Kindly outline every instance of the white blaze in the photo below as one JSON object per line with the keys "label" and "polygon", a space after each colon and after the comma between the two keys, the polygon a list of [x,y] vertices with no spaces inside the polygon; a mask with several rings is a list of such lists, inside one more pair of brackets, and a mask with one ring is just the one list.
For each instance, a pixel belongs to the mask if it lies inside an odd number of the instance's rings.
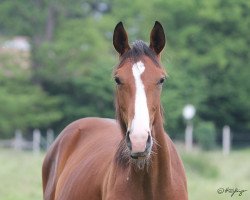
{"label": "white blaze", "polygon": [[[136,152],[144,149],[145,150],[147,138],[150,130],[149,125],[149,115],[146,96],[143,83],[141,79],[141,76],[145,70],[145,68],[144,64],[140,61],[132,65],[132,70],[135,81],[135,86],[136,90],[135,97],[135,104],[134,109],[135,107],[134,117],[131,124],[130,131],[130,137],[132,144],[132,151]],[[134,145],[134,149],[133,151],[133,147]]]}

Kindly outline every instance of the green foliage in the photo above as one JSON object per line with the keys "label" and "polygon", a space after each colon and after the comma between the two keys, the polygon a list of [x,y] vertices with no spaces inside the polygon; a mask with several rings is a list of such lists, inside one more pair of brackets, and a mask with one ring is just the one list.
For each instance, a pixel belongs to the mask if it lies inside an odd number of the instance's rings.
{"label": "green foliage", "polygon": [[[107,39],[103,33],[110,31],[100,23],[95,26],[91,27],[94,22],[93,19],[82,20],[78,19],[72,20],[70,19],[60,27],[60,32],[56,32],[56,38],[53,44],[46,43],[40,50],[40,56],[47,57],[46,61],[41,59],[43,67],[37,71],[37,75],[36,75],[45,89],[47,91],[52,95],[59,96],[61,100],[60,104],[61,110],[64,114],[63,121],[59,128],[61,128],[76,119],[89,116],[110,117],[114,117],[113,96],[112,67],[114,64],[114,56],[110,55],[111,50],[111,46],[108,45],[110,38]],[[89,28],[85,29],[87,25]],[[74,33],[72,37],[72,32]]]}
{"label": "green foliage", "polygon": [[[184,125],[181,113],[185,104],[192,103],[197,109],[197,121],[212,121],[218,130],[227,123],[233,131],[250,132],[250,93],[249,64],[250,60],[249,49],[250,37],[249,33],[250,9],[250,1],[216,0],[207,1],[189,0],[185,1],[179,0],[156,0],[147,2],[138,0],[132,2],[115,0],[87,1],[76,0],[72,1],[46,0],[33,1],[29,0],[12,1],[2,0],[0,7],[0,20],[1,28],[0,33],[10,35],[20,34],[29,36],[32,46],[30,68],[23,73],[26,78],[22,83],[12,79],[19,87],[26,87],[31,80],[38,85],[31,87],[37,92],[29,92],[28,95],[34,94],[38,95],[39,103],[49,102],[46,108],[58,114],[52,114],[51,122],[44,118],[35,124],[39,127],[49,126],[58,130],[73,120],[82,117],[91,116],[114,117],[113,98],[112,68],[118,61],[112,45],[112,35],[113,29],[117,22],[123,21],[128,31],[130,43],[138,38],[149,42],[149,34],[155,20],[159,20],[165,28],[167,37],[167,47],[162,56],[164,65],[167,70],[169,77],[163,91],[162,102],[166,117],[166,129],[172,137],[183,136]],[[1,90],[6,94],[11,90],[5,88]],[[29,101],[37,102],[32,96]],[[11,72],[19,67],[12,67]],[[15,66],[22,65],[18,62]],[[5,59],[3,63],[9,62]],[[43,97],[47,101],[42,101]],[[13,123],[12,127],[17,126]]]}
{"label": "green foliage", "polygon": [[10,58],[9,52],[1,52],[0,57],[4,64],[4,67],[0,69],[0,84],[1,82],[0,93],[0,137],[8,137],[13,136],[16,129],[20,129],[26,131],[29,129],[38,127],[45,128],[49,126],[52,122],[57,121],[62,118],[62,114],[58,108],[56,107],[59,101],[58,97],[51,97],[45,92],[37,85],[31,84],[30,77],[30,73],[29,68],[27,63],[28,57],[25,53],[15,53],[15,59]]}
{"label": "green foliage", "polygon": [[[249,95],[249,71],[248,63],[250,59],[248,52],[248,45],[250,37],[246,30],[249,26],[250,16],[248,11],[250,10],[250,3],[245,1],[236,1],[231,0],[227,1],[200,1],[190,0],[188,1],[158,1],[154,5],[157,9],[157,15],[167,28],[167,32],[169,48],[167,49],[170,64],[166,63],[170,75],[169,84],[166,88],[166,98],[163,102],[167,110],[170,109],[174,111],[167,114],[167,119],[175,121],[173,126],[169,123],[169,130],[177,130],[181,127],[181,111],[185,103],[191,103],[196,106],[198,115],[202,120],[213,121],[217,128],[221,128],[224,124],[229,124],[236,131],[249,131],[250,107],[249,103],[246,99]],[[178,76],[178,80],[174,77],[170,76]],[[172,103],[174,98],[176,103]]]}
{"label": "green foliage", "polygon": [[198,123],[194,130],[194,136],[200,146],[205,150],[210,150],[214,148],[216,144],[216,130],[214,124],[211,122],[202,122]]}
{"label": "green foliage", "polygon": [[49,98],[40,88],[28,85],[29,83],[18,82],[15,84],[9,83],[5,83],[4,87],[0,89],[1,96],[0,99],[0,104],[5,106],[1,106],[0,113],[0,123],[1,137],[9,135],[13,135],[15,129],[20,129],[25,131],[29,128],[35,128],[37,127],[46,128],[51,122],[56,121],[61,118],[61,113],[54,108],[58,101],[56,98]]}

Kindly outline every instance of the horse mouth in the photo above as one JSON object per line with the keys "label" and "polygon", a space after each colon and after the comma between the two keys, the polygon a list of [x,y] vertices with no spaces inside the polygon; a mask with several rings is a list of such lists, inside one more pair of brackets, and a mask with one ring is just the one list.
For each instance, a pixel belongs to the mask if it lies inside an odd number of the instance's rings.
{"label": "horse mouth", "polygon": [[131,153],[130,156],[132,159],[137,159],[135,160],[139,159],[143,159],[147,157],[148,157],[149,153],[146,151],[144,152]]}

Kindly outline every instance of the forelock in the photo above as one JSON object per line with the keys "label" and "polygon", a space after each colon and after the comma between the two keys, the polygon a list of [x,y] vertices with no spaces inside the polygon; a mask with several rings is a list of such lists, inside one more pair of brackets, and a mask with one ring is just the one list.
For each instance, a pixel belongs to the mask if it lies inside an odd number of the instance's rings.
{"label": "forelock", "polygon": [[123,54],[121,58],[120,65],[119,63],[118,67],[122,65],[127,59],[134,61],[132,62],[137,62],[144,56],[146,56],[150,58],[156,65],[156,66],[160,67],[160,64],[157,57],[156,53],[151,49],[150,49],[146,43],[140,40],[136,40],[132,45],[132,48]]}

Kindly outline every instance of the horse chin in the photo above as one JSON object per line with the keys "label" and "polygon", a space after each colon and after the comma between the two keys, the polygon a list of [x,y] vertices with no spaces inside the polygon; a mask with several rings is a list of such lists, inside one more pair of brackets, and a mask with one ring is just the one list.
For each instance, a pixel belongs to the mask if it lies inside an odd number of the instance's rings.
{"label": "horse chin", "polygon": [[148,155],[146,156],[133,158],[131,155],[131,162],[133,165],[135,170],[144,170],[146,169],[147,171],[150,165],[150,155]]}
{"label": "horse chin", "polygon": [[131,153],[130,156],[130,161],[133,165],[135,168],[136,169],[143,170],[146,169],[147,171],[150,164],[150,152],[143,152],[141,153]]}

